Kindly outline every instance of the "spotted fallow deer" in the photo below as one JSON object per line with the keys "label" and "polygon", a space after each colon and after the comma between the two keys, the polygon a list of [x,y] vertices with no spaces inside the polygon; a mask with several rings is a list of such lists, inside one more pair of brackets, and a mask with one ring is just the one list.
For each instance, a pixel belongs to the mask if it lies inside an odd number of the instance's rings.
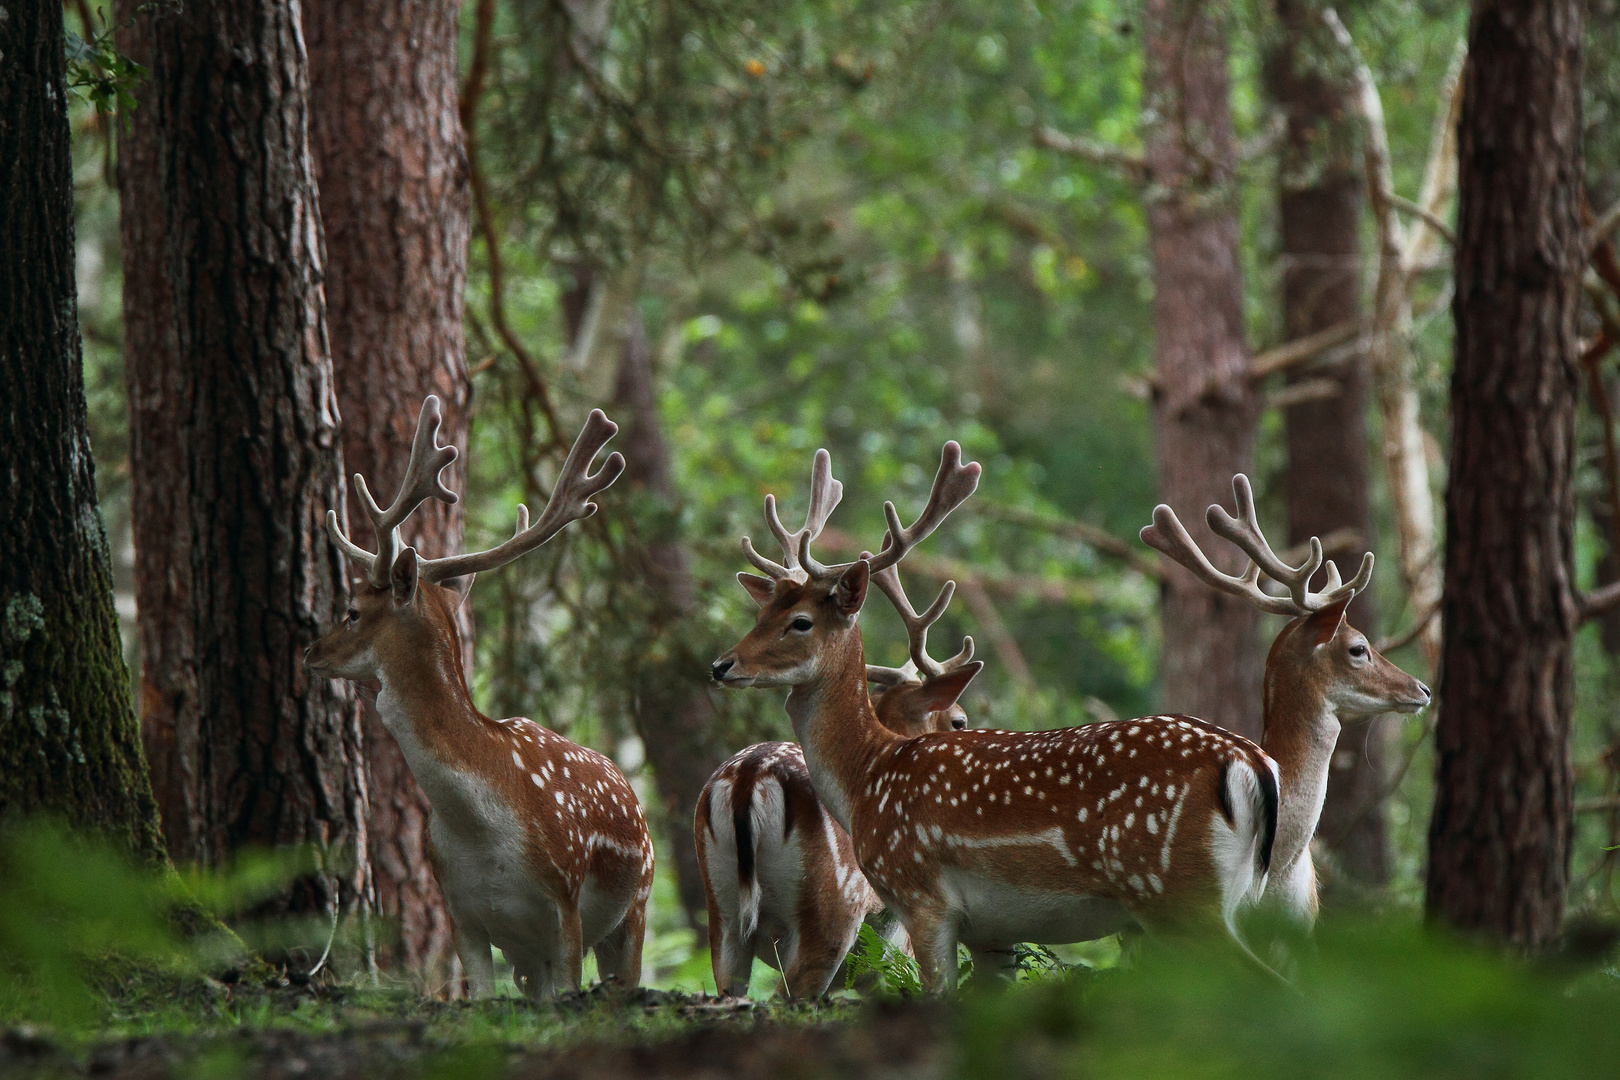
{"label": "spotted fallow deer", "polygon": [[439,447],[440,401],[430,395],[423,404],[404,482],[389,509],[380,511],[360,475],[354,481],[379,543],[375,554],[352,543],[329,511],[326,526],[343,553],[366,572],[343,624],[311,646],[305,663],[315,675],[381,682],[375,705],[432,807],[429,855],[455,925],[457,950],[474,997],[488,996],[495,988],[491,944],[503,950],[522,989],[532,997],[579,989],[584,950],[594,947],[600,972],[629,986],[639,983],[646,905],[653,878],[653,849],[638,800],[614,762],[527,719],[492,720],[478,711],[469,694],[454,615],[477,572],[495,569],[542,545],[569,523],[596,512],[592,499],[623,471],[622,455],[613,452],[593,476],[589,466],[618,428],[599,411],[592,411],[562,468],[547,506],[532,528],[521,505],[515,536],[490,550],[428,559],[400,543],[400,525],[427,498],[457,501],[438,476],[456,457],[455,447]]}
{"label": "spotted fallow deer", "polygon": [[[825,993],[864,921],[884,906],[858,868],[849,834],[825,811],[816,795],[801,747],[788,741],[752,745],[721,764],[699,795],[693,832],[706,896],[711,962],[719,994],[746,995],[754,957],[782,972],[781,991],[788,997],[813,998]],[[941,664],[927,654],[927,632],[947,608],[954,588],[948,584],[928,611],[918,616],[907,599],[892,565],[877,578],[906,625],[911,660],[902,668],[866,666],[866,679],[878,688],[872,698],[878,723],[903,737],[967,727],[967,716],[956,701],[983,665],[973,659],[971,637],[957,656]],[[831,479],[828,458],[818,454],[812,502],[805,529],[817,534],[841,494],[841,484]],[[785,567],[798,574],[795,539],[782,528],[770,501],[766,517],[782,543]]]}
{"label": "spotted fallow deer", "polygon": [[[881,727],[861,687],[864,663],[856,621],[873,571],[894,564],[975,488],[977,468],[961,465],[955,444],[948,444],[933,496],[917,527],[904,532],[888,505],[889,535],[878,559],[825,567],[809,557],[809,536],[799,539],[802,581],[744,549],[771,580],[755,585],[764,601],[752,632],[714,664],[714,678],[732,687],[789,685],[788,706],[819,796],[851,836],[859,863],[882,900],[900,912],[927,990],[938,994],[955,986],[957,943],[967,944],[978,971],[1006,972],[1017,942],[1060,944],[1105,937],[1134,921],[1151,929],[1222,924],[1246,954],[1233,919],[1241,905],[1258,899],[1275,871],[1285,906],[1307,922],[1315,910],[1308,846],[1319,813],[1332,746],[1343,718],[1389,711],[1414,711],[1428,703],[1428,688],[1382,659],[1344,619],[1344,609],[1371,575],[1370,558],[1347,586],[1329,563],[1327,589],[1313,594],[1307,582],[1323,562],[1319,542],[1304,565],[1292,568],[1272,554],[1257,526],[1246,478],[1235,479],[1241,521],[1212,506],[1210,526],[1248,554],[1253,564],[1242,578],[1218,574],[1164,506],[1143,538],[1218,587],[1292,618],[1272,647],[1267,666],[1264,729],[1273,752],[1191,716],[1159,716],[1044,732],[962,731],[903,738]],[[1272,597],[1257,586],[1261,570],[1289,588],[1289,597]]]}

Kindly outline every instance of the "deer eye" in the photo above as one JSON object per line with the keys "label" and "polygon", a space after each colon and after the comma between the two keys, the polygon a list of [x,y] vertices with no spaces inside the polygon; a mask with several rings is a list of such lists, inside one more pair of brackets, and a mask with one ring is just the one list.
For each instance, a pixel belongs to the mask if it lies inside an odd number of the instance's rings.
{"label": "deer eye", "polygon": [[359,613],[356,607],[351,606],[347,610],[346,617],[346,621],[352,623],[357,621],[359,617]]}
{"label": "deer eye", "polygon": [[809,631],[813,625],[813,621],[809,616],[803,615],[799,615],[793,619],[790,624],[789,629],[794,631],[803,632]]}
{"label": "deer eye", "polygon": [[1358,642],[1349,648],[1349,653],[1351,657],[1361,659],[1367,657],[1369,652],[1368,646],[1363,642]]}

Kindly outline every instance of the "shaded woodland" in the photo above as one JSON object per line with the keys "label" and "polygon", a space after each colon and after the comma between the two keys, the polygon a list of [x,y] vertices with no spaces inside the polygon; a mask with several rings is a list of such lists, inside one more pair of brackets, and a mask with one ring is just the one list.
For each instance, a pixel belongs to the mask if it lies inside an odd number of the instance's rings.
{"label": "shaded woodland", "polygon": [[[536,0],[29,4],[0,25],[0,798],[0,863],[19,884],[0,938],[0,1024],[54,1023],[37,1056],[48,1068],[93,1069],[75,1047],[126,1032],[196,966],[210,985],[107,1067],[137,1073],[148,1050],[174,1071],[248,1011],[313,1010],[308,1042],[253,1042],[231,1062],[325,1061],[333,1075],[371,1075],[382,1038],[416,1069],[614,1072],[616,1041],[673,1048],[632,1064],[660,1075],[723,1060],[739,1075],[799,1055],[838,1076],[905,1063],[926,1075],[1062,1075],[1085,1056],[1110,1076],[1193,1069],[1205,1037],[1220,1061],[1284,1075],[1292,1068],[1227,1005],[1193,1007],[1157,1051],[1129,1038],[1171,998],[1209,1002],[1236,985],[1310,1033],[1313,1061],[1362,1053],[1404,1076],[1401,1001],[1435,1003],[1416,1038],[1466,1041],[1480,1014],[1414,983],[1379,997],[1405,964],[1491,997],[1527,1034],[1501,1057],[1560,1071],[1620,991],[1620,457],[1614,429],[1620,350],[1620,13],[1613,0],[1202,4],[1184,0],[1063,0],[1033,4]],[[715,999],[693,809],[715,766],[750,743],[795,738],[779,692],[723,690],[709,666],[755,623],[756,605],[735,581],[768,491],[796,522],[815,448],[830,449],[844,499],[816,542],[819,558],[851,561],[885,535],[884,500],[913,520],[947,438],[984,467],[975,495],[904,564],[914,599],[956,582],[935,642],[973,638],[985,667],[959,701],[972,727],[1031,731],[1182,712],[1259,741],[1267,712],[1266,647],[1284,624],[1138,541],[1158,502],[1171,505],[1222,573],[1244,570],[1202,517],[1245,473],[1281,557],[1304,559],[1314,537],[1348,580],[1371,552],[1378,570],[1347,616],[1388,659],[1435,690],[1431,707],[1345,724],[1313,841],[1321,945],[1281,966],[1305,991],[1299,1004],[1257,983],[1117,938],[1019,953],[1015,991],[914,1008],[916,965],[863,937],[834,1001],[804,1015],[766,1005],[776,974],[754,965],[756,1013]],[[472,1012],[447,904],[427,840],[431,805],[375,705],[376,687],[312,675],[305,651],[351,613],[362,569],[325,530],[330,509],[357,544],[371,545],[366,499],[394,497],[427,394],[441,399],[451,501],[428,500],[401,534],[425,558],[496,547],[567,485],[563,461],[592,408],[616,420],[625,474],[543,548],[479,577],[454,615],[471,697],[489,717],[524,717],[610,757],[636,790],[657,852],[638,997],[587,992],[568,1017],[517,1007],[511,967],[498,966],[504,1012]],[[129,940],[74,931],[33,949],[91,879],[127,890]],[[1329,1034],[1334,994],[1381,1012],[1392,1034],[1352,1051]],[[904,664],[908,631],[883,602],[859,623],[868,663]],[[39,972],[127,955],[131,969],[97,967],[52,1007]],[[727,1041],[739,1017],[765,1015],[754,1059]],[[1577,1003],[1555,1020],[1529,1004],[1541,992]],[[522,1055],[484,1059],[488,1032]],[[372,1025],[354,1046],[319,1034]]]}

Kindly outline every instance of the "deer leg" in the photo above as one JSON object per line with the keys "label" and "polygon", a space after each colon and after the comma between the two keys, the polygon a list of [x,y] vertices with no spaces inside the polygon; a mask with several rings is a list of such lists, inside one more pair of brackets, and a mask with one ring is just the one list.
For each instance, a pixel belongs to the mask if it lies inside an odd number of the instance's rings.
{"label": "deer leg", "polygon": [[469,920],[455,918],[455,947],[467,980],[469,997],[476,1000],[491,997],[494,992],[495,977],[490,939],[482,928]]}
{"label": "deer leg", "polygon": [[646,898],[642,897],[633,902],[619,925],[609,932],[594,948],[600,979],[604,982],[611,977],[624,988],[632,988],[640,985],[645,928]]}
{"label": "deer leg", "polygon": [[1004,987],[1015,980],[1018,968],[1016,955],[1012,949],[997,949],[979,948],[969,945],[969,952],[973,962],[973,974],[975,983],[982,987]]}
{"label": "deer leg", "polygon": [[583,955],[583,934],[577,899],[565,899],[558,905],[559,923],[558,952],[551,966],[553,977],[553,991],[577,993],[581,990]]}
{"label": "deer leg", "polygon": [[945,910],[914,910],[907,913],[906,924],[919,970],[923,992],[930,995],[950,994],[956,989],[958,972],[957,955],[957,929]]}

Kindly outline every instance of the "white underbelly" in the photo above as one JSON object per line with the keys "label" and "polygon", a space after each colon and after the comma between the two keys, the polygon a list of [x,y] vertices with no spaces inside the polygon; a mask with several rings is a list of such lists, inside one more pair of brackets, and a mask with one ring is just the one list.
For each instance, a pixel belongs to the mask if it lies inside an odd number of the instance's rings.
{"label": "white underbelly", "polygon": [[1057,945],[1093,940],[1113,934],[1131,924],[1131,917],[1119,903],[1105,898],[1025,888],[963,871],[947,871],[943,879],[950,909],[957,915],[960,941],[978,948],[1003,948],[1019,943]]}

